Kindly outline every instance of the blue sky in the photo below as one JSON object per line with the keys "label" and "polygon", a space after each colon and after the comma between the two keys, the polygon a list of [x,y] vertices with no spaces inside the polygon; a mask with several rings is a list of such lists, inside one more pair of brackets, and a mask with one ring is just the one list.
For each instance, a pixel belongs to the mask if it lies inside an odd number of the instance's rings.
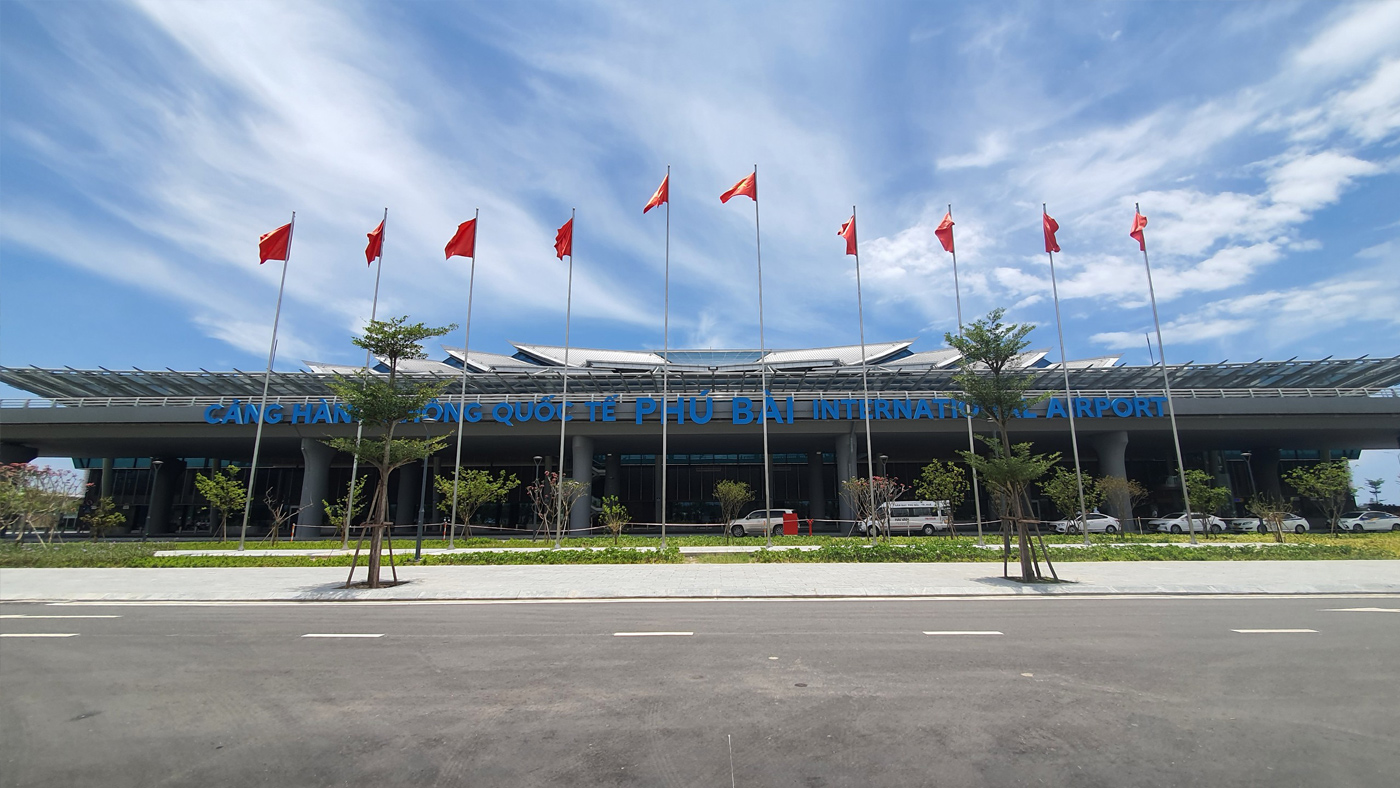
{"label": "blue sky", "polygon": [[1134,201],[1143,203],[1170,361],[1400,354],[1400,3],[700,3],[657,9],[631,3],[4,3],[0,8],[0,264],[4,279],[0,363],[11,365],[260,369],[265,363],[278,269],[256,264],[256,237],[299,212],[277,366],[292,369],[303,359],[357,363],[349,337],[368,316],[374,275],[363,263],[364,234],[390,209],[380,311],[446,324],[464,319],[467,261],[440,256],[457,223],[482,209],[473,348],[504,353],[508,341],[562,343],[565,269],[552,255],[553,230],[578,208],[573,333],[578,346],[659,347],[664,216],[640,208],[672,165],[672,345],[749,348],[758,344],[751,203],[718,204],[718,194],[759,164],[768,345],[790,347],[856,342],[854,274],[835,229],[859,206],[868,339],[920,338],[916,349],[933,349],[955,325],[950,261],[931,235],[948,202],[954,204],[966,316],[1006,305],[1013,319],[1038,323],[1036,346],[1056,345],[1038,212],[1045,201],[1062,227],[1057,265],[1069,356],[1116,354],[1143,364],[1151,321],[1138,251],[1127,235]]}

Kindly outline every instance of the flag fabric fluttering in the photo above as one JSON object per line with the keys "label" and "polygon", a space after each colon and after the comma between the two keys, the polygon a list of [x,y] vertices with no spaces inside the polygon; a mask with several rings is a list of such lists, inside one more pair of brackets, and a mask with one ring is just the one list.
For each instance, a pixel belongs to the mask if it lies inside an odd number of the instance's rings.
{"label": "flag fabric fluttering", "polygon": [[731,188],[720,196],[721,203],[726,203],[732,198],[736,196],[748,196],[756,201],[757,197],[756,172],[748,174]]}
{"label": "flag fabric fluttering", "polygon": [[947,213],[934,232],[945,250],[950,253],[954,253],[954,241],[953,228],[955,224],[951,218],[951,214]]}
{"label": "flag fabric fluttering", "polygon": [[1148,221],[1147,217],[1138,212],[1136,210],[1130,237],[1138,241],[1141,251],[1146,251],[1145,246],[1145,238],[1144,231]]}
{"label": "flag fabric fluttering", "polygon": [[554,246],[558,260],[562,260],[565,255],[572,257],[572,244],[573,220],[571,217],[557,232]]}
{"label": "flag fabric fluttering", "polygon": [[857,240],[855,216],[853,214],[851,219],[841,225],[838,235],[846,240],[846,255],[857,255]]}
{"label": "flag fabric fluttering", "polygon": [[374,261],[382,254],[382,247],[384,224],[383,220],[374,230],[367,234],[368,242],[365,252],[367,265],[372,265]]}
{"label": "flag fabric fluttering", "polygon": [[669,174],[667,174],[656,191],[647,203],[643,211],[644,214],[664,203],[669,203]]}
{"label": "flag fabric fluttering", "polygon": [[290,223],[260,236],[259,245],[260,265],[268,260],[286,261],[291,233],[291,225]]}
{"label": "flag fabric fluttering", "polygon": [[460,256],[474,259],[474,251],[476,231],[476,219],[474,218],[460,224],[456,232],[445,248],[445,258],[449,259],[454,256]]}
{"label": "flag fabric fluttering", "polygon": [[1047,253],[1061,251],[1056,239],[1056,232],[1060,229],[1058,223],[1051,217],[1047,213],[1043,213],[1043,225],[1045,245],[1045,249]]}

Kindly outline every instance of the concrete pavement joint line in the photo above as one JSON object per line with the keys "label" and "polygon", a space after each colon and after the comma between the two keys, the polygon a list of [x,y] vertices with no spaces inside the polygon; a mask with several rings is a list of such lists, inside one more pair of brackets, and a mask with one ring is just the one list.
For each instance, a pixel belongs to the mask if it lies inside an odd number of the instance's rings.
{"label": "concrete pavement joint line", "polygon": [[120,618],[120,615],[83,615],[79,614],[71,615],[42,615],[20,614],[6,614],[0,615],[0,619],[111,619]]}
{"label": "concrete pavement joint line", "polygon": [[689,631],[656,631],[654,632],[617,632],[613,633],[613,637],[640,637],[663,636],[693,636],[694,633]]}
{"label": "concrete pavement joint line", "polygon": [[0,638],[8,638],[12,637],[19,638],[60,638],[77,637],[80,633],[0,633]]}
{"label": "concrete pavement joint line", "polygon": [[1359,607],[1357,608],[1324,609],[1322,612],[1370,612],[1393,613],[1400,613],[1400,608]]}
{"label": "concrete pavement joint line", "polygon": [[1000,631],[923,631],[923,635],[934,636],[949,636],[970,635],[974,636],[979,635],[990,635],[997,636],[1005,634]]}
{"label": "concrete pavement joint line", "polygon": [[379,638],[385,635],[381,633],[309,633],[301,636],[303,638]]}
{"label": "concrete pavement joint line", "polygon": [[1278,628],[1274,629],[1233,629],[1232,632],[1247,634],[1289,633],[1317,633],[1318,630],[1302,628]]}

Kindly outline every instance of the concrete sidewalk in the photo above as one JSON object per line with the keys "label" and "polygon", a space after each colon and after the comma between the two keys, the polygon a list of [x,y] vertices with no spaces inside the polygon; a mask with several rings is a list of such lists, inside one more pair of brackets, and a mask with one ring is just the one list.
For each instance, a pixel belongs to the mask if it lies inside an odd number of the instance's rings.
{"label": "concrete sidewalk", "polygon": [[467,600],[673,598],[791,598],[973,596],[1035,596],[1125,594],[1400,594],[1400,561],[1213,561],[1205,562],[1067,562],[1057,565],[1063,585],[1026,585],[1002,579],[999,563],[903,564],[735,564],[434,566],[399,569],[402,586],[372,590],[343,590],[347,568],[0,569],[0,601],[188,601]]}

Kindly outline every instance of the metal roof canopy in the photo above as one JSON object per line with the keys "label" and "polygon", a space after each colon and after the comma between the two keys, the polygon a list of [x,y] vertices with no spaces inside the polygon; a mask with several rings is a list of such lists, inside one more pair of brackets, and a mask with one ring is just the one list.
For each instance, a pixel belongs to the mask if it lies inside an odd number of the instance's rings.
{"label": "metal roof canopy", "polygon": [[[226,372],[195,371],[91,370],[0,367],[0,381],[43,398],[170,397],[259,397],[265,373],[234,370]],[[1400,384],[1400,358],[1334,359],[1175,365],[1170,368],[1172,387],[1184,389],[1341,389],[1386,388]],[[560,390],[561,367],[541,367],[468,373],[468,395],[548,396]],[[670,369],[670,388],[676,395],[757,391],[761,383],[758,370],[746,365],[731,368],[686,366]],[[784,369],[778,364],[769,373],[769,390],[775,394],[860,391],[860,366]],[[577,367],[569,372],[570,391],[582,395],[643,395],[660,393],[660,370],[603,370]],[[897,361],[869,367],[871,392],[955,390],[955,370],[931,365],[903,365]],[[1071,386],[1076,390],[1153,390],[1161,388],[1160,366],[1070,368]],[[342,375],[298,371],[272,373],[268,392],[274,396],[334,396],[326,383]],[[1059,367],[1026,370],[1033,378],[1033,390],[1060,390],[1064,385]],[[461,381],[460,372],[401,375],[407,380]],[[447,392],[453,395],[459,390],[455,383]]]}

